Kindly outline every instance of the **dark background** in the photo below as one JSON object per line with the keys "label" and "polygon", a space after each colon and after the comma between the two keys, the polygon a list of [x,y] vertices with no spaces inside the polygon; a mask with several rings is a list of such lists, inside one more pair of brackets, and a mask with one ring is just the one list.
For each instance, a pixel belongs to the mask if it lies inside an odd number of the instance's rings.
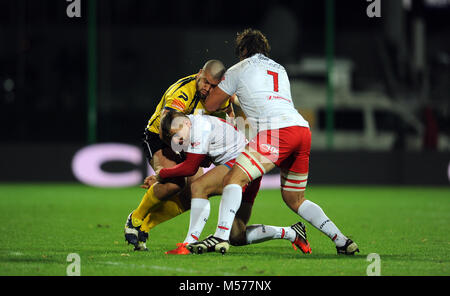
{"label": "dark background", "polygon": [[[267,35],[272,47],[271,57],[283,64],[297,63],[307,56],[325,57],[325,0],[309,1],[269,0],[255,1],[186,1],[96,0],[96,57],[97,79],[96,88],[97,108],[96,142],[120,142],[138,144],[144,128],[167,87],[180,78],[197,72],[209,58],[221,59],[228,68],[237,62],[233,44],[236,33],[248,27],[260,29]],[[88,144],[88,51],[88,12],[89,0],[81,0],[81,17],[69,18],[66,13],[67,6],[72,3],[64,0],[0,0],[0,147],[5,151],[18,151],[13,147],[25,147],[22,152],[26,163],[39,156],[32,151],[53,151],[44,147],[81,147]],[[364,0],[334,0],[334,56],[352,59],[355,65],[351,88],[355,91],[377,90],[383,92],[393,100],[409,100],[417,106],[414,112],[424,121],[422,113],[425,107],[431,108],[437,121],[439,132],[450,135],[450,1],[391,1],[381,0],[381,18],[369,18],[366,14],[367,6],[372,3]],[[417,69],[413,67],[413,21],[419,17],[424,23],[426,32],[424,67]],[[401,179],[398,175],[389,179],[389,184]],[[374,166],[373,159],[369,155],[369,162]]]}

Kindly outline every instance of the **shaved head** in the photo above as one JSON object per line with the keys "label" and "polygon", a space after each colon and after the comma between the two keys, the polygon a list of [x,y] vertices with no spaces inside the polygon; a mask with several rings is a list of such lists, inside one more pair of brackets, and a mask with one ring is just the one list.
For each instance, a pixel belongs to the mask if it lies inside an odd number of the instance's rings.
{"label": "shaved head", "polygon": [[196,79],[197,83],[196,88],[197,86],[197,93],[203,101],[209,94],[209,92],[219,84],[226,70],[226,69],[222,62],[218,60],[208,60],[200,70],[198,74]]}
{"label": "shaved head", "polygon": [[206,62],[203,67],[202,70],[206,72],[215,80],[216,80],[220,81],[226,70],[225,67],[221,61],[217,60],[210,60]]}

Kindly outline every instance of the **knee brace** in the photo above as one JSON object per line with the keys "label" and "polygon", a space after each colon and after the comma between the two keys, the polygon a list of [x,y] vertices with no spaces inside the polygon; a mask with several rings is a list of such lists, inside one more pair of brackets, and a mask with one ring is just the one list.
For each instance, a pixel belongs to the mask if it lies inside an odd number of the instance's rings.
{"label": "knee brace", "polygon": [[291,191],[304,191],[306,188],[308,175],[300,175],[294,174],[288,171],[282,171],[281,174],[281,186],[282,190]]}
{"label": "knee brace", "polygon": [[252,155],[245,152],[243,152],[236,158],[236,162],[235,164],[242,169],[249,179],[251,181],[265,174],[265,170],[262,164],[254,157],[252,157]]}

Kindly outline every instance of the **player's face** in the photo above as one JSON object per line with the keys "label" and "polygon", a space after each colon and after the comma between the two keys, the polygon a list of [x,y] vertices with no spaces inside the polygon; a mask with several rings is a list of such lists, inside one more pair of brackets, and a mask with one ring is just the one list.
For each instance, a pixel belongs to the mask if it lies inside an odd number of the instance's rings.
{"label": "player's face", "polygon": [[213,79],[211,75],[206,71],[200,70],[197,77],[197,91],[200,96],[202,99],[206,99],[212,89],[218,85],[220,81]]}
{"label": "player's face", "polygon": [[190,143],[190,135],[191,123],[188,119],[178,117],[181,119],[175,118],[173,123],[172,124],[171,134],[173,135],[171,140],[172,148],[176,151],[180,151]]}

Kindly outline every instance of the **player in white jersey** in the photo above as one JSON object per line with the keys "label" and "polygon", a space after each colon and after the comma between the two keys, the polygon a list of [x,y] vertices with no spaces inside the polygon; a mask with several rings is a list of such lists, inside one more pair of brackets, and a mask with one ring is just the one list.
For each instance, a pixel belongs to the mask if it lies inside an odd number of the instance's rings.
{"label": "player in white jersey", "polygon": [[308,122],[298,113],[293,104],[290,91],[290,85],[286,71],[283,67],[268,58],[262,54],[258,53],[238,63],[226,71],[224,77],[220,83],[220,87],[223,92],[237,92],[241,107],[247,118],[251,126],[257,129],[257,131],[269,130],[273,130],[291,126],[298,126],[309,127]]}
{"label": "player in white jersey", "polygon": [[[161,139],[176,152],[185,153],[186,160],[174,167],[161,169],[155,178],[160,182],[171,178],[191,176],[195,174],[203,161],[208,158],[214,163],[215,167],[194,181],[191,186],[191,203],[190,226],[185,240],[177,245],[176,249],[166,252],[166,254],[173,254],[182,255],[192,253],[186,248],[187,244],[198,241],[203,228],[207,221],[210,213],[209,196],[222,194],[223,178],[233,165],[237,156],[242,152],[247,142],[244,135],[238,131],[236,127],[221,118],[205,115],[188,115],[175,111],[170,111],[161,122]],[[258,230],[262,225],[250,225],[247,232],[246,226],[249,220],[252,206],[260,185],[261,177],[258,177],[243,189],[243,198],[242,208],[238,210],[234,220],[239,226],[233,227],[242,233],[233,233],[231,240],[232,244],[239,245],[262,242],[268,239],[283,238],[290,240],[295,247],[298,241],[306,241],[306,235],[303,223],[299,222],[289,227],[263,226],[268,229],[262,233]]]}
{"label": "player in white jersey", "polygon": [[[344,236],[336,226],[325,214],[319,206],[304,197],[308,177],[311,140],[311,134],[308,123],[295,109],[291,96],[289,78],[283,66],[268,58],[270,47],[266,37],[258,30],[247,29],[238,35],[236,39],[236,53],[241,61],[228,69],[218,86],[210,94],[206,100],[205,107],[208,111],[216,110],[225,99],[234,94],[238,97],[241,107],[250,124],[257,133],[237,159],[235,164],[229,173],[224,177],[224,186],[219,215],[218,228],[213,236],[214,242],[210,238],[188,246],[194,250],[226,252],[229,247],[229,238],[230,232],[226,230],[233,221],[233,213],[240,205],[242,198],[242,187],[249,182],[271,170],[276,166],[281,169],[281,194],[284,201],[292,210],[325,234],[335,243],[338,254],[353,254],[359,250],[356,243]],[[303,251],[308,249],[305,245]]]}

